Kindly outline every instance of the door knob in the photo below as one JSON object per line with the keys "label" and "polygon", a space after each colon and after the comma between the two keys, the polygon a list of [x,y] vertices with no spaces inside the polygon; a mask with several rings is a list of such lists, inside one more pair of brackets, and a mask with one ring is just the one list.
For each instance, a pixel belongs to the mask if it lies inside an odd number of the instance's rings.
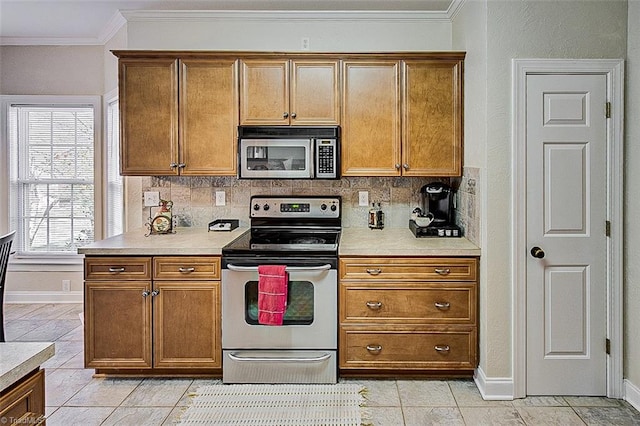
{"label": "door knob", "polygon": [[539,247],[536,246],[532,248],[530,252],[532,256],[536,258],[541,259],[545,257],[545,253],[544,250]]}

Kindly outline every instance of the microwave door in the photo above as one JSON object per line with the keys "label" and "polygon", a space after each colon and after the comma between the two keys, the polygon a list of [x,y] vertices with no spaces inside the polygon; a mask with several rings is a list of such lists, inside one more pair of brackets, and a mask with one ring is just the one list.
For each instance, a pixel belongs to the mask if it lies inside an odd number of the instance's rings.
{"label": "microwave door", "polygon": [[312,150],[313,145],[311,139],[241,139],[239,148],[240,166],[240,178],[312,178],[314,170],[313,166],[314,160]]}

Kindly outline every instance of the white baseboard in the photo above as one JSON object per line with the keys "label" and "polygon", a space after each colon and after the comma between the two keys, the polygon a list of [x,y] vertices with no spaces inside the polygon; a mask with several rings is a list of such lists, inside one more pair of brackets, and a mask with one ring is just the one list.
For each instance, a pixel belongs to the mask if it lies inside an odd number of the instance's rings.
{"label": "white baseboard", "polygon": [[484,400],[513,400],[514,390],[514,385],[513,378],[505,377],[507,378],[488,378],[480,367],[478,367],[475,372],[474,376],[474,380]]}
{"label": "white baseboard", "polygon": [[623,398],[637,410],[640,411],[640,388],[628,380],[626,378],[624,381],[624,395],[626,396]]}
{"label": "white baseboard", "polygon": [[58,291],[7,291],[4,296],[4,302],[8,304],[15,303],[83,303],[83,291],[77,291],[66,292]]}

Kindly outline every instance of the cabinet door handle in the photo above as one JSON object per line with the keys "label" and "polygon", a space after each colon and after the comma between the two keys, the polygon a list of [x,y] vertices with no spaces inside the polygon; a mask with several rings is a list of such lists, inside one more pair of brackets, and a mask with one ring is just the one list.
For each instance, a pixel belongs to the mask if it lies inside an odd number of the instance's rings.
{"label": "cabinet door handle", "polygon": [[177,167],[182,169],[186,167],[186,164],[184,163],[179,163],[177,166]]}
{"label": "cabinet door handle", "polygon": [[108,271],[111,273],[121,273],[126,271],[125,267],[109,267]]}
{"label": "cabinet door handle", "polygon": [[295,112],[291,114],[291,116],[294,120],[297,116],[297,115]]}
{"label": "cabinet door handle", "polygon": [[382,346],[380,345],[367,345],[366,347],[367,351],[372,352],[370,353],[376,354],[380,353],[382,349]]}
{"label": "cabinet door handle", "polygon": [[179,166],[178,165],[178,164],[174,162],[172,162],[169,167],[171,168],[169,169],[173,169]]}
{"label": "cabinet door handle", "polygon": [[402,166],[398,163],[397,164],[396,162],[395,167],[398,171],[401,167]]}
{"label": "cabinet door handle", "polygon": [[180,273],[190,273],[195,271],[195,268],[193,267],[179,267],[179,269],[178,269]]}
{"label": "cabinet door handle", "polygon": [[157,296],[160,292],[159,290],[155,290],[153,291],[149,294],[153,297]]}
{"label": "cabinet door handle", "polygon": [[372,310],[379,310],[382,306],[382,302],[377,302],[367,301],[366,304],[367,307]]}
{"label": "cabinet door handle", "polygon": [[404,163],[403,166],[404,169],[407,170],[410,168],[408,164],[406,163]]}
{"label": "cabinet door handle", "polygon": [[451,271],[449,268],[435,268],[434,270],[437,274],[442,275],[449,275]]}
{"label": "cabinet door handle", "polygon": [[434,304],[437,309],[444,310],[448,310],[450,307],[450,303],[448,302],[435,302]]}
{"label": "cabinet door handle", "polygon": [[437,345],[433,348],[438,352],[448,352],[450,351],[450,347],[447,345]]}
{"label": "cabinet door handle", "polygon": [[367,268],[366,271],[368,274],[373,275],[378,275],[383,271],[380,268],[372,269]]}
{"label": "cabinet door handle", "polygon": [[283,118],[287,118],[289,117],[289,113],[288,112],[284,112],[283,114]]}
{"label": "cabinet door handle", "polygon": [[148,290],[144,290],[142,293],[142,297],[146,297],[145,298],[151,294]]}

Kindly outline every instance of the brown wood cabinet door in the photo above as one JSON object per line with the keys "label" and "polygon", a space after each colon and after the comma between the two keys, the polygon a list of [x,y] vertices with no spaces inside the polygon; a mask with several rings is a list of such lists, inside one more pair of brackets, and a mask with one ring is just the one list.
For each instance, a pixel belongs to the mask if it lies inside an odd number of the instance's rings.
{"label": "brown wood cabinet door", "polygon": [[402,160],[404,176],[461,176],[462,169],[462,61],[421,61],[405,61],[404,66],[404,102]]}
{"label": "brown wood cabinet door", "polygon": [[115,281],[85,281],[85,367],[96,368],[117,368],[121,369],[132,368],[152,368],[151,338],[151,295],[144,296],[143,293],[151,291],[151,281]]}
{"label": "brown wood cabinet door", "polygon": [[119,60],[119,92],[121,135],[121,175],[178,175],[178,168],[170,166],[178,163],[178,75],[177,60],[172,58],[164,59],[125,58]]}
{"label": "brown wood cabinet door", "polygon": [[400,176],[400,149],[400,77],[398,61],[388,61],[351,60],[343,62],[342,152],[342,176]]}
{"label": "brown wood cabinet door", "polygon": [[180,100],[180,163],[185,165],[180,170],[180,175],[237,175],[237,138],[238,112],[237,71],[236,60],[212,59],[186,59],[181,61]]}
{"label": "brown wood cabinet door", "polygon": [[291,109],[290,114],[291,118],[290,125],[339,125],[339,63],[336,59],[332,61],[318,60],[298,60],[292,62],[291,73],[291,90],[290,101]]}
{"label": "brown wood cabinet door", "polygon": [[162,368],[221,368],[220,315],[220,281],[154,281],[154,289],[159,293],[154,298],[154,349],[155,367]]}
{"label": "brown wood cabinet door", "polygon": [[288,125],[290,113],[289,108],[289,60],[241,60],[240,65],[240,123],[244,125]]}

